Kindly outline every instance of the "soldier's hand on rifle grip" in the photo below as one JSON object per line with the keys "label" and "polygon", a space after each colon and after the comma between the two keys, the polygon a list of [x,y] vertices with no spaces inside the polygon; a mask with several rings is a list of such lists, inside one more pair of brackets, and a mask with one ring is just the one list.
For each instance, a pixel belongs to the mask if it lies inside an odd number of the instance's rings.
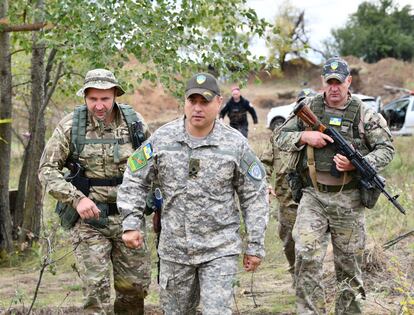
{"label": "soldier's hand on rifle grip", "polygon": [[333,159],[334,163],[335,162],[337,170],[341,172],[343,172],[355,170],[355,166],[348,160],[348,158],[343,155],[339,154],[336,154]]}
{"label": "soldier's hand on rifle grip", "polygon": [[134,230],[130,230],[125,232],[124,232],[122,236],[122,239],[126,246],[130,248],[141,248],[143,245],[143,237],[140,231]]}
{"label": "soldier's hand on rifle grip", "polygon": [[80,200],[80,201],[77,206],[76,209],[82,219],[90,219],[92,218],[99,219],[100,210],[98,208],[94,202],[90,199],[86,197],[85,197]]}
{"label": "soldier's hand on rifle grip", "polygon": [[334,141],[331,137],[325,134],[318,131],[304,131],[301,136],[299,144],[301,145],[306,144],[316,148],[322,148],[328,144],[329,143],[333,143]]}

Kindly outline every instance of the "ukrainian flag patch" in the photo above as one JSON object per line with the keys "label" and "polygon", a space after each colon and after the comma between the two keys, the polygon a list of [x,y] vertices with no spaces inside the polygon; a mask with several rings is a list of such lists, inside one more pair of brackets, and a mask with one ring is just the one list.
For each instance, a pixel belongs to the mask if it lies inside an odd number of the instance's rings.
{"label": "ukrainian flag patch", "polygon": [[338,117],[330,117],[329,125],[336,126],[341,126],[342,122],[342,118]]}
{"label": "ukrainian flag patch", "polygon": [[147,160],[151,159],[153,155],[153,152],[151,143],[147,143],[143,148],[144,155],[146,159]]}

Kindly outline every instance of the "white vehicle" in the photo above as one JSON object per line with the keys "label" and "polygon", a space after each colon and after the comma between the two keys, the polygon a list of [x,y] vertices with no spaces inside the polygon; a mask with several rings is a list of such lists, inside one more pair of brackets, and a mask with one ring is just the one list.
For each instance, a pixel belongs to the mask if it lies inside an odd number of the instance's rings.
{"label": "white vehicle", "polygon": [[392,133],[396,135],[414,135],[414,90],[410,94],[397,99],[384,106],[381,113],[387,121],[389,127]]}
{"label": "white vehicle", "polygon": [[[284,123],[289,116],[292,112],[296,102],[295,102],[288,105],[273,107],[269,112],[267,116],[267,120],[266,127],[272,130]],[[360,94],[352,94],[359,98],[366,104],[370,106],[377,112],[381,109],[381,98],[379,97],[375,98],[371,96],[368,96]]]}

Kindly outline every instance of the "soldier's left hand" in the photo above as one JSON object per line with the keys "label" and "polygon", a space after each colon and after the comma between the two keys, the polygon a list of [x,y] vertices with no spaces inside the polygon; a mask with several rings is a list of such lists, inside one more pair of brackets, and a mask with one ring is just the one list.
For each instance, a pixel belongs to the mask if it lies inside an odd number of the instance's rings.
{"label": "soldier's left hand", "polygon": [[246,255],[246,254],[244,255],[243,264],[245,271],[255,271],[260,264],[262,259],[256,256]]}
{"label": "soldier's left hand", "polygon": [[339,154],[336,154],[333,159],[334,163],[335,162],[337,170],[342,172],[355,170],[355,166],[343,155]]}

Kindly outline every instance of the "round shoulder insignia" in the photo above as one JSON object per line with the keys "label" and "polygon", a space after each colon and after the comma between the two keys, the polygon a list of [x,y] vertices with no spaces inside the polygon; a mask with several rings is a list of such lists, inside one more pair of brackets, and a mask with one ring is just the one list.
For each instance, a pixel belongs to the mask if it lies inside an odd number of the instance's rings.
{"label": "round shoulder insignia", "polygon": [[256,161],[249,166],[248,173],[253,179],[257,180],[261,180],[263,179],[263,175],[260,167]]}

